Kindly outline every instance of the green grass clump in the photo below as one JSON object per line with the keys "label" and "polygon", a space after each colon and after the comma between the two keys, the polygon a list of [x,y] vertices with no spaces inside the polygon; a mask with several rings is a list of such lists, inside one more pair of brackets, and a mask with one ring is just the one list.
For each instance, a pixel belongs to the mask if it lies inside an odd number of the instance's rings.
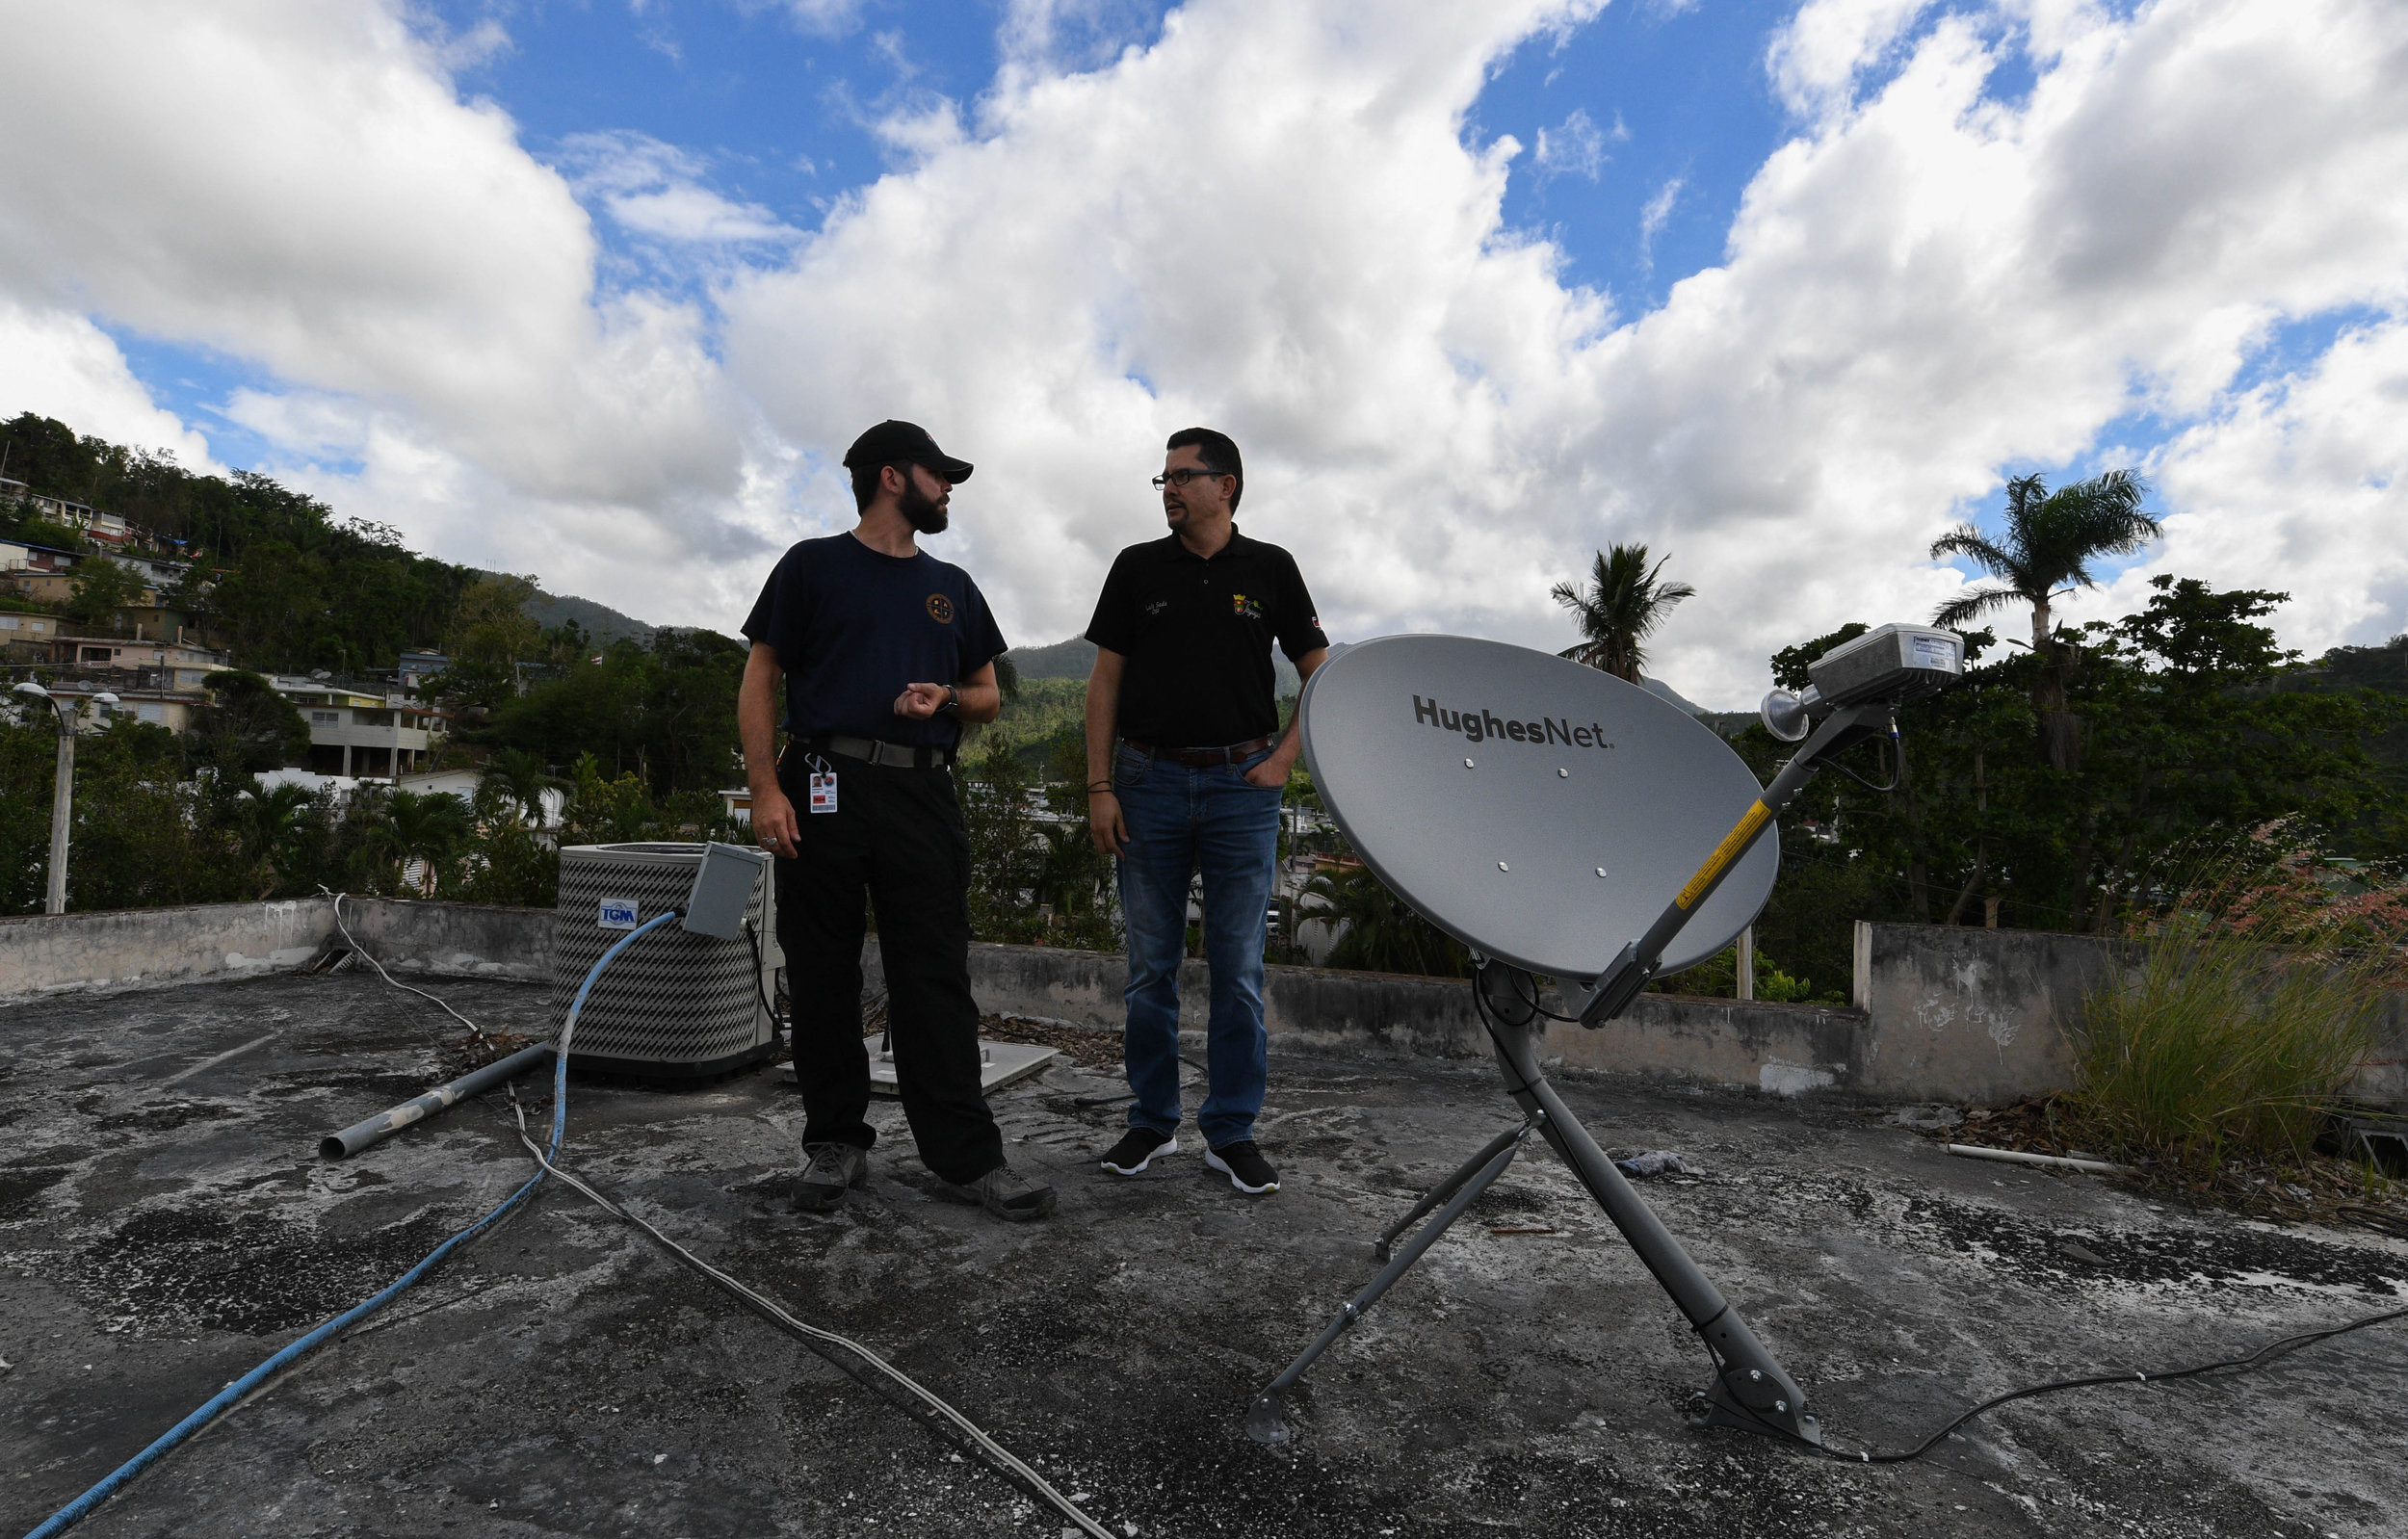
{"label": "green grass clump", "polygon": [[2088,996],[2075,1041],[2081,1082],[2072,1109],[2119,1154],[2198,1170],[2237,1161],[2304,1163],[2327,1116],[2368,1058],[2386,992],[2398,985],[2396,902],[2337,901],[2320,888],[2277,870],[2195,890],[2136,937],[2137,967]]}

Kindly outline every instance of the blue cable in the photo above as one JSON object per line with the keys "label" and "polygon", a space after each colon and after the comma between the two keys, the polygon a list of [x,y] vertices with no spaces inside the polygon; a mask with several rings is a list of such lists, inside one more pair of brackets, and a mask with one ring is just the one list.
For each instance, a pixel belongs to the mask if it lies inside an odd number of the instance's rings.
{"label": "blue cable", "polygon": [[[139,1453],[32,1531],[25,1539],[47,1539],[65,1530],[246,1395],[330,1337],[377,1312],[436,1266],[452,1250],[505,1216],[536,1191],[545,1176],[540,1166],[534,1177],[485,1216],[442,1243],[386,1289],[297,1340],[232,1383]],[[641,935],[681,916],[674,908],[630,932],[602,955],[581,984],[564,1020],[555,1065],[555,1112],[548,1158],[556,1158],[564,1136],[566,1049],[587,995],[603,969]]]}

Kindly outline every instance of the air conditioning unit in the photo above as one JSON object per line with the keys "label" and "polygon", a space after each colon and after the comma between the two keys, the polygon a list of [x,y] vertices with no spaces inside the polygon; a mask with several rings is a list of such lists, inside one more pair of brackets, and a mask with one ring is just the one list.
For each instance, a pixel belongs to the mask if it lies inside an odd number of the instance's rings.
{"label": "air conditioning unit", "polygon": [[[579,1016],[568,1060],[572,1068],[654,1080],[713,1078],[768,1059],[775,1042],[771,1005],[783,959],[775,940],[773,878],[765,860],[743,914],[751,934],[719,939],[672,923],[643,936],[597,978]],[[706,847],[688,843],[631,843],[562,848],[553,951],[552,1033],[555,1042],[575,992],[603,952],[639,926],[670,909],[686,909]]]}

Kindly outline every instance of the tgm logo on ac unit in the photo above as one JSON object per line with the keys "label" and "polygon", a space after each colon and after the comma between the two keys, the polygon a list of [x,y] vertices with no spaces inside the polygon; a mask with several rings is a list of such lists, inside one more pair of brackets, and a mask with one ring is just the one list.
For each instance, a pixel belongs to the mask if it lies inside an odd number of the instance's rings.
{"label": "tgm logo on ac unit", "polygon": [[639,923],[637,903],[633,900],[606,898],[599,900],[597,926],[606,929],[630,930],[636,928]]}

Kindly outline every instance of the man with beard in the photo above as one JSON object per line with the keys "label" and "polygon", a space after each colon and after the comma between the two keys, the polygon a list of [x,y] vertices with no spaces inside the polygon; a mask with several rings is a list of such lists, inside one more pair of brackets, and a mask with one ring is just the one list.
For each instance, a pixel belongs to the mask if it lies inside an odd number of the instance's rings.
{"label": "man with beard", "polygon": [[[1007,649],[981,592],[964,571],[920,551],[915,538],[947,528],[951,487],[970,478],[972,465],[946,456],[923,428],[891,419],[864,432],[846,455],[860,518],[852,532],[794,544],[775,568],[742,631],[751,647],[738,704],[756,839],[776,855],[777,923],[794,1004],[793,1054],[806,1116],[798,1208],[828,1212],[867,1179],[869,1063],[860,1012],[866,894],[876,908],[889,997],[888,1023],[903,1106],[922,1160],[947,1193],[1009,1220],[1037,1219],[1054,1210],[1055,1193],[1011,1172],[981,1084],[977,1008],[968,978],[968,844],[950,771],[963,720],[991,721],[1001,709],[993,661]],[[772,754],[781,685],[789,742],[783,755]]]}
{"label": "man with beard", "polygon": [[1191,882],[1200,877],[1202,938],[1210,978],[1206,1096],[1194,1112],[1208,1166],[1250,1197],[1277,1191],[1279,1175],[1253,1138],[1269,1071],[1263,997],[1268,911],[1276,898],[1276,847],[1283,792],[1300,746],[1296,720],[1281,728],[1270,650],[1275,643],[1306,680],[1326,660],[1328,643],[1296,563],[1284,548],[1240,535],[1233,518],[1245,482],[1239,449],[1225,433],[1194,427],[1169,435],[1163,474],[1154,478],[1170,534],[1124,549],[1112,566],[1086,637],[1098,648],[1085,701],[1090,828],[1097,849],[1116,856],[1129,958],[1123,1058],[1133,1093],[1128,1133],[1099,1161],[1112,1175],[1138,1176],[1158,1157],[1174,1154],[1183,1110],[1179,1072],[1180,972],[1186,950]]}

